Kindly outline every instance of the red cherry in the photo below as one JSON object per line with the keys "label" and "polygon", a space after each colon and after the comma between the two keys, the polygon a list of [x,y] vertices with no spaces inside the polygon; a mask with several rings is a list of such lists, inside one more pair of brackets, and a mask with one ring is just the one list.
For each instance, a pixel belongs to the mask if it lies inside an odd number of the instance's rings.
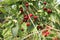
{"label": "red cherry", "polygon": [[42,3],[45,5],[48,3],[44,2]]}
{"label": "red cherry", "polygon": [[29,18],[27,14],[26,16],[25,14],[24,19],[28,20]]}
{"label": "red cherry", "polygon": [[38,25],[37,27],[37,31],[38,30],[42,29],[41,30],[43,29],[42,26]]}
{"label": "red cherry", "polygon": [[44,7],[43,10],[46,11],[47,9],[48,8]]}
{"label": "red cherry", "polygon": [[29,16],[32,17],[34,15],[30,13]]}
{"label": "red cherry", "polygon": [[51,34],[48,32],[46,32],[46,34]]}
{"label": "red cherry", "polygon": [[46,37],[47,36],[51,33],[47,30],[43,30],[45,31],[42,31],[42,35]]}
{"label": "red cherry", "polygon": [[37,19],[38,17],[39,16],[34,16],[34,19]]}
{"label": "red cherry", "polygon": [[25,6],[28,7],[30,5],[26,2]]}
{"label": "red cherry", "polygon": [[30,22],[28,22],[27,21],[26,26],[30,26]]}
{"label": "red cherry", "polygon": [[23,12],[23,8],[21,6],[20,8],[21,14]]}
{"label": "red cherry", "polygon": [[51,33],[50,32],[46,32],[44,36],[46,37],[47,36]]}
{"label": "red cherry", "polygon": [[24,15],[24,17],[23,22],[27,22],[28,18],[29,19],[28,15]]}
{"label": "red cherry", "polygon": [[51,9],[47,9],[47,13],[52,13],[52,10]]}

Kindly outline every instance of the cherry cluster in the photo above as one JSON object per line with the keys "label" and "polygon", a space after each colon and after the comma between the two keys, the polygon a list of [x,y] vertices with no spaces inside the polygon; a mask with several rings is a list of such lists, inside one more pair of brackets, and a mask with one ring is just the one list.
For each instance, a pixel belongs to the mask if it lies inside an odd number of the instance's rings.
{"label": "cherry cluster", "polygon": [[[24,22],[26,22],[26,26],[28,27],[32,24],[29,22],[30,18],[34,18],[33,19],[35,22],[38,18],[38,16],[33,15],[35,14],[30,13],[28,14],[24,14],[23,21]],[[52,28],[51,26],[46,26],[44,31],[44,28],[42,26],[38,25],[37,26],[37,30],[43,30],[42,33],[42,35],[46,37],[47,36],[51,33],[48,31],[53,29]],[[52,10],[48,8],[44,7],[43,6],[43,10],[47,12],[48,14],[52,13]],[[26,8],[28,8],[29,7],[29,3],[27,1],[25,4]],[[20,7],[20,10],[22,14],[24,12],[22,7]],[[48,4],[46,3],[48,2],[43,2],[44,5]],[[24,31],[23,27],[21,30]],[[53,40],[55,40],[54,38]]]}
{"label": "cherry cluster", "polygon": [[[44,7],[43,6],[43,10],[47,12],[48,14],[52,13],[52,10],[48,8]],[[48,4],[46,3],[48,2],[43,2],[44,5]]]}
{"label": "cherry cluster", "polygon": [[[36,16],[31,13],[29,14],[24,14],[23,22],[27,22],[26,23],[26,26],[30,26],[30,22],[28,22],[26,21],[30,20],[30,18],[33,18],[35,20],[39,17],[37,16]],[[27,1],[25,4],[26,8],[30,7],[29,6],[29,3]],[[20,7],[21,14],[22,13],[24,12],[22,7]]]}

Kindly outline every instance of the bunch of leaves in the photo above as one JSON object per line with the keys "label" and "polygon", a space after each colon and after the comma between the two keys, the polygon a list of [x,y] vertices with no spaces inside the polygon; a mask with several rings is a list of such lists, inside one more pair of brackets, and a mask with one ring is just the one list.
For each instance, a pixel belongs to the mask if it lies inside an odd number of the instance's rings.
{"label": "bunch of leaves", "polygon": [[[0,4],[0,38],[3,40],[52,40],[52,38],[56,36],[56,37],[60,38],[59,34],[60,32],[60,9],[58,8],[60,8],[56,1],[57,0],[39,0],[41,1],[37,0],[22,0],[24,1],[20,0],[12,0],[14,1],[10,0],[3,0],[5,1],[1,1]],[[50,34],[46,37],[42,35],[42,31],[46,29],[46,25],[48,25],[52,26],[52,30],[49,30]],[[32,17],[28,16],[29,17],[29,21],[28,19],[27,22],[23,22],[24,17],[25,13],[27,15],[32,14],[34,15]],[[44,10],[44,6],[45,7],[48,9],[52,9],[50,10],[53,12],[49,13],[48,12]],[[30,23],[30,27],[29,24],[27,27],[26,24],[28,21]],[[35,20],[34,18],[37,18],[35,17],[34,16],[38,16],[37,19]],[[37,26],[39,25],[40,25],[40,28],[39,26],[37,30]],[[46,5],[43,3],[46,2]],[[42,25],[42,29],[40,29],[41,27]],[[22,10],[21,8],[22,6]]]}

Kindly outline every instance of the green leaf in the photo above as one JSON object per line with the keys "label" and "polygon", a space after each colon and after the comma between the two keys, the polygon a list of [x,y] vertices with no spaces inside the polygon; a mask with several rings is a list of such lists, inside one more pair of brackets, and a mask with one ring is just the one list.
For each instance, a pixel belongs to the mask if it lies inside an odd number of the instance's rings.
{"label": "green leaf", "polygon": [[1,4],[8,4],[8,5],[18,2],[20,0],[12,0],[14,1],[10,0],[5,0],[1,2],[0,3]]}
{"label": "green leaf", "polygon": [[6,12],[5,8],[1,7],[0,6],[0,10],[2,13],[6,13]]}
{"label": "green leaf", "polygon": [[18,24],[17,23],[15,28],[14,26],[11,31],[13,36],[15,36],[13,37],[17,36],[19,27],[18,28]]}

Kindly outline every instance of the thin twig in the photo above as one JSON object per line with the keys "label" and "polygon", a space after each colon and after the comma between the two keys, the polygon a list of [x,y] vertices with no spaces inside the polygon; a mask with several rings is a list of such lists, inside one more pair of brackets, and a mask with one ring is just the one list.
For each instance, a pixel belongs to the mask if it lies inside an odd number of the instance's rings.
{"label": "thin twig", "polygon": [[29,16],[30,20],[34,27],[35,27],[35,25],[29,15],[29,13],[27,10],[28,17]]}
{"label": "thin twig", "polygon": [[28,35],[21,40],[23,40],[31,36],[36,33],[37,33],[39,32],[34,32]]}

